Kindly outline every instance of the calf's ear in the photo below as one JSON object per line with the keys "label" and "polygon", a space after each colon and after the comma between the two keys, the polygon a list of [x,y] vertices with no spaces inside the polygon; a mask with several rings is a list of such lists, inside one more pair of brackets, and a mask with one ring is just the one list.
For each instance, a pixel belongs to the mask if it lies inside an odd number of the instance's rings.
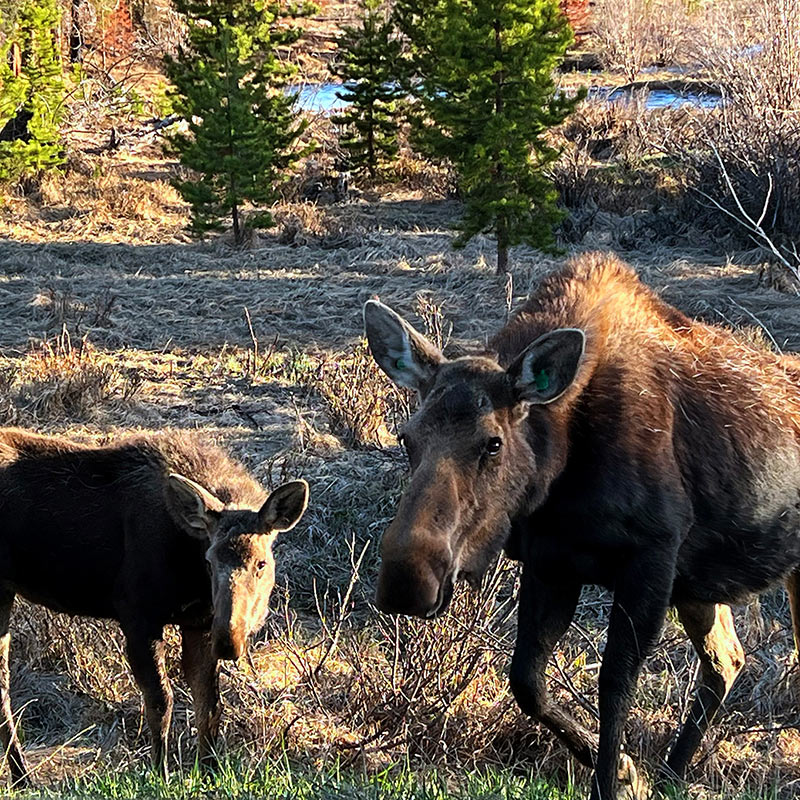
{"label": "calf's ear", "polygon": [[297,524],[302,517],[308,504],[309,490],[308,484],[303,480],[296,480],[281,485],[272,492],[259,511],[259,521],[261,529],[265,532],[281,532],[290,530]]}
{"label": "calf's ear", "polygon": [[168,477],[167,497],[169,510],[178,525],[190,535],[202,539],[210,538],[214,531],[219,519],[219,513],[224,509],[224,504],[210,492],[194,481],[177,473],[171,473]]}
{"label": "calf's ear", "polygon": [[440,350],[391,309],[377,300],[370,300],[365,303],[363,311],[365,331],[371,352],[378,365],[397,385],[421,392],[433,376],[440,365],[446,360]]}
{"label": "calf's ear", "polygon": [[509,373],[514,381],[520,400],[526,401],[532,404],[546,404],[555,401],[568,389],[575,379],[585,350],[585,334],[581,329],[565,328],[551,331],[538,338],[524,350],[509,369]]}

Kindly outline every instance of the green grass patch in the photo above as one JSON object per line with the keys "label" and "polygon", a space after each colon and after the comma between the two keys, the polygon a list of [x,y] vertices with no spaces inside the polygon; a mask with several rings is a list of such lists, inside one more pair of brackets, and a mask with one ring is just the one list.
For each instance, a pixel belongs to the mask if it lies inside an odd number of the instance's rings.
{"label": "green grass patch", "polygon": [[256,766],[234,759],[225,761],[214,777],[203,776],[196,769],[183,775],[175,774],[165,782],[143,766],[67,780],[43,790],[12,793],[13,800],[65,800],[69,798],[102,798],[110,800],[181,800],[193,798],[213,798],[217,800],[244,800],[252,798],[269,798],[273,800],[579,800],[583,794],[572,786],[562,790],[534,775],[513,774],[508,771],[477,771],[447,778],[435,773],[421,774],[395,767],[373,776],[360,775],[350,769],[332,767],[318,771],[284,760],[265,762]]}

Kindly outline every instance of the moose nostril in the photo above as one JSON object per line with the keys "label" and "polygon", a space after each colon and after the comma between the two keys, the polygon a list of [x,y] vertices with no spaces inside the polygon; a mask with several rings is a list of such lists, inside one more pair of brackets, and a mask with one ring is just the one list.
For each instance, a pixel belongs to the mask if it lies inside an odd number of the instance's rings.
{"label": "moose nostril", "polygon": [[442,594],[442,586],[445,576],[445,570],[434,569],[429,565],[413,566],[408,564],[387,562],[383,564],[379,577],[376,598],[377,607],[387,613],[408,614],[425,617],[439,609]]}

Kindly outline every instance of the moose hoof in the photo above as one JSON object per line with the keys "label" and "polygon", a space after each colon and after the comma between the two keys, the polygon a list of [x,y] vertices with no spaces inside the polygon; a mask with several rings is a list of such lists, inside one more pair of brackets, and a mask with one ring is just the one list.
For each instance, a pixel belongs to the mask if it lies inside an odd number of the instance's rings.
{"label": "moose hoof", "polygon": [[651,790],[645,779],[639,774],[632,759],[626,753],[621,753],[618,768],[618,774],[619,788],[617,800],[647,800],[651,795]]}

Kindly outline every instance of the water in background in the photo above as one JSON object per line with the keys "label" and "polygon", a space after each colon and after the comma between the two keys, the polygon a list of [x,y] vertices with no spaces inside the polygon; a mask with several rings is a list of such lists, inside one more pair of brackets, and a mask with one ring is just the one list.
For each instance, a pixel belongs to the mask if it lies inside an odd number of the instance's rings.
{"label": "water in background", "polygon": [[[338,112],[347,107],[348,103],[336,96],[346,87],[336,83],[322,83],[318,84],[304,84],[290,88],[289,92],[297,96],[299,108],[307,112],[327,115]],[[646,109],[657,109],[689,105],[701,108],[713,108],[721,103],[720,95],[695,92],[683,92],[661,88],[649,90],[646,102]],[[605,87],[592,87],[589,91],[589,98],[605,99],[611,102],[623,102],[631,98],[631,89],[616,89]]]}

